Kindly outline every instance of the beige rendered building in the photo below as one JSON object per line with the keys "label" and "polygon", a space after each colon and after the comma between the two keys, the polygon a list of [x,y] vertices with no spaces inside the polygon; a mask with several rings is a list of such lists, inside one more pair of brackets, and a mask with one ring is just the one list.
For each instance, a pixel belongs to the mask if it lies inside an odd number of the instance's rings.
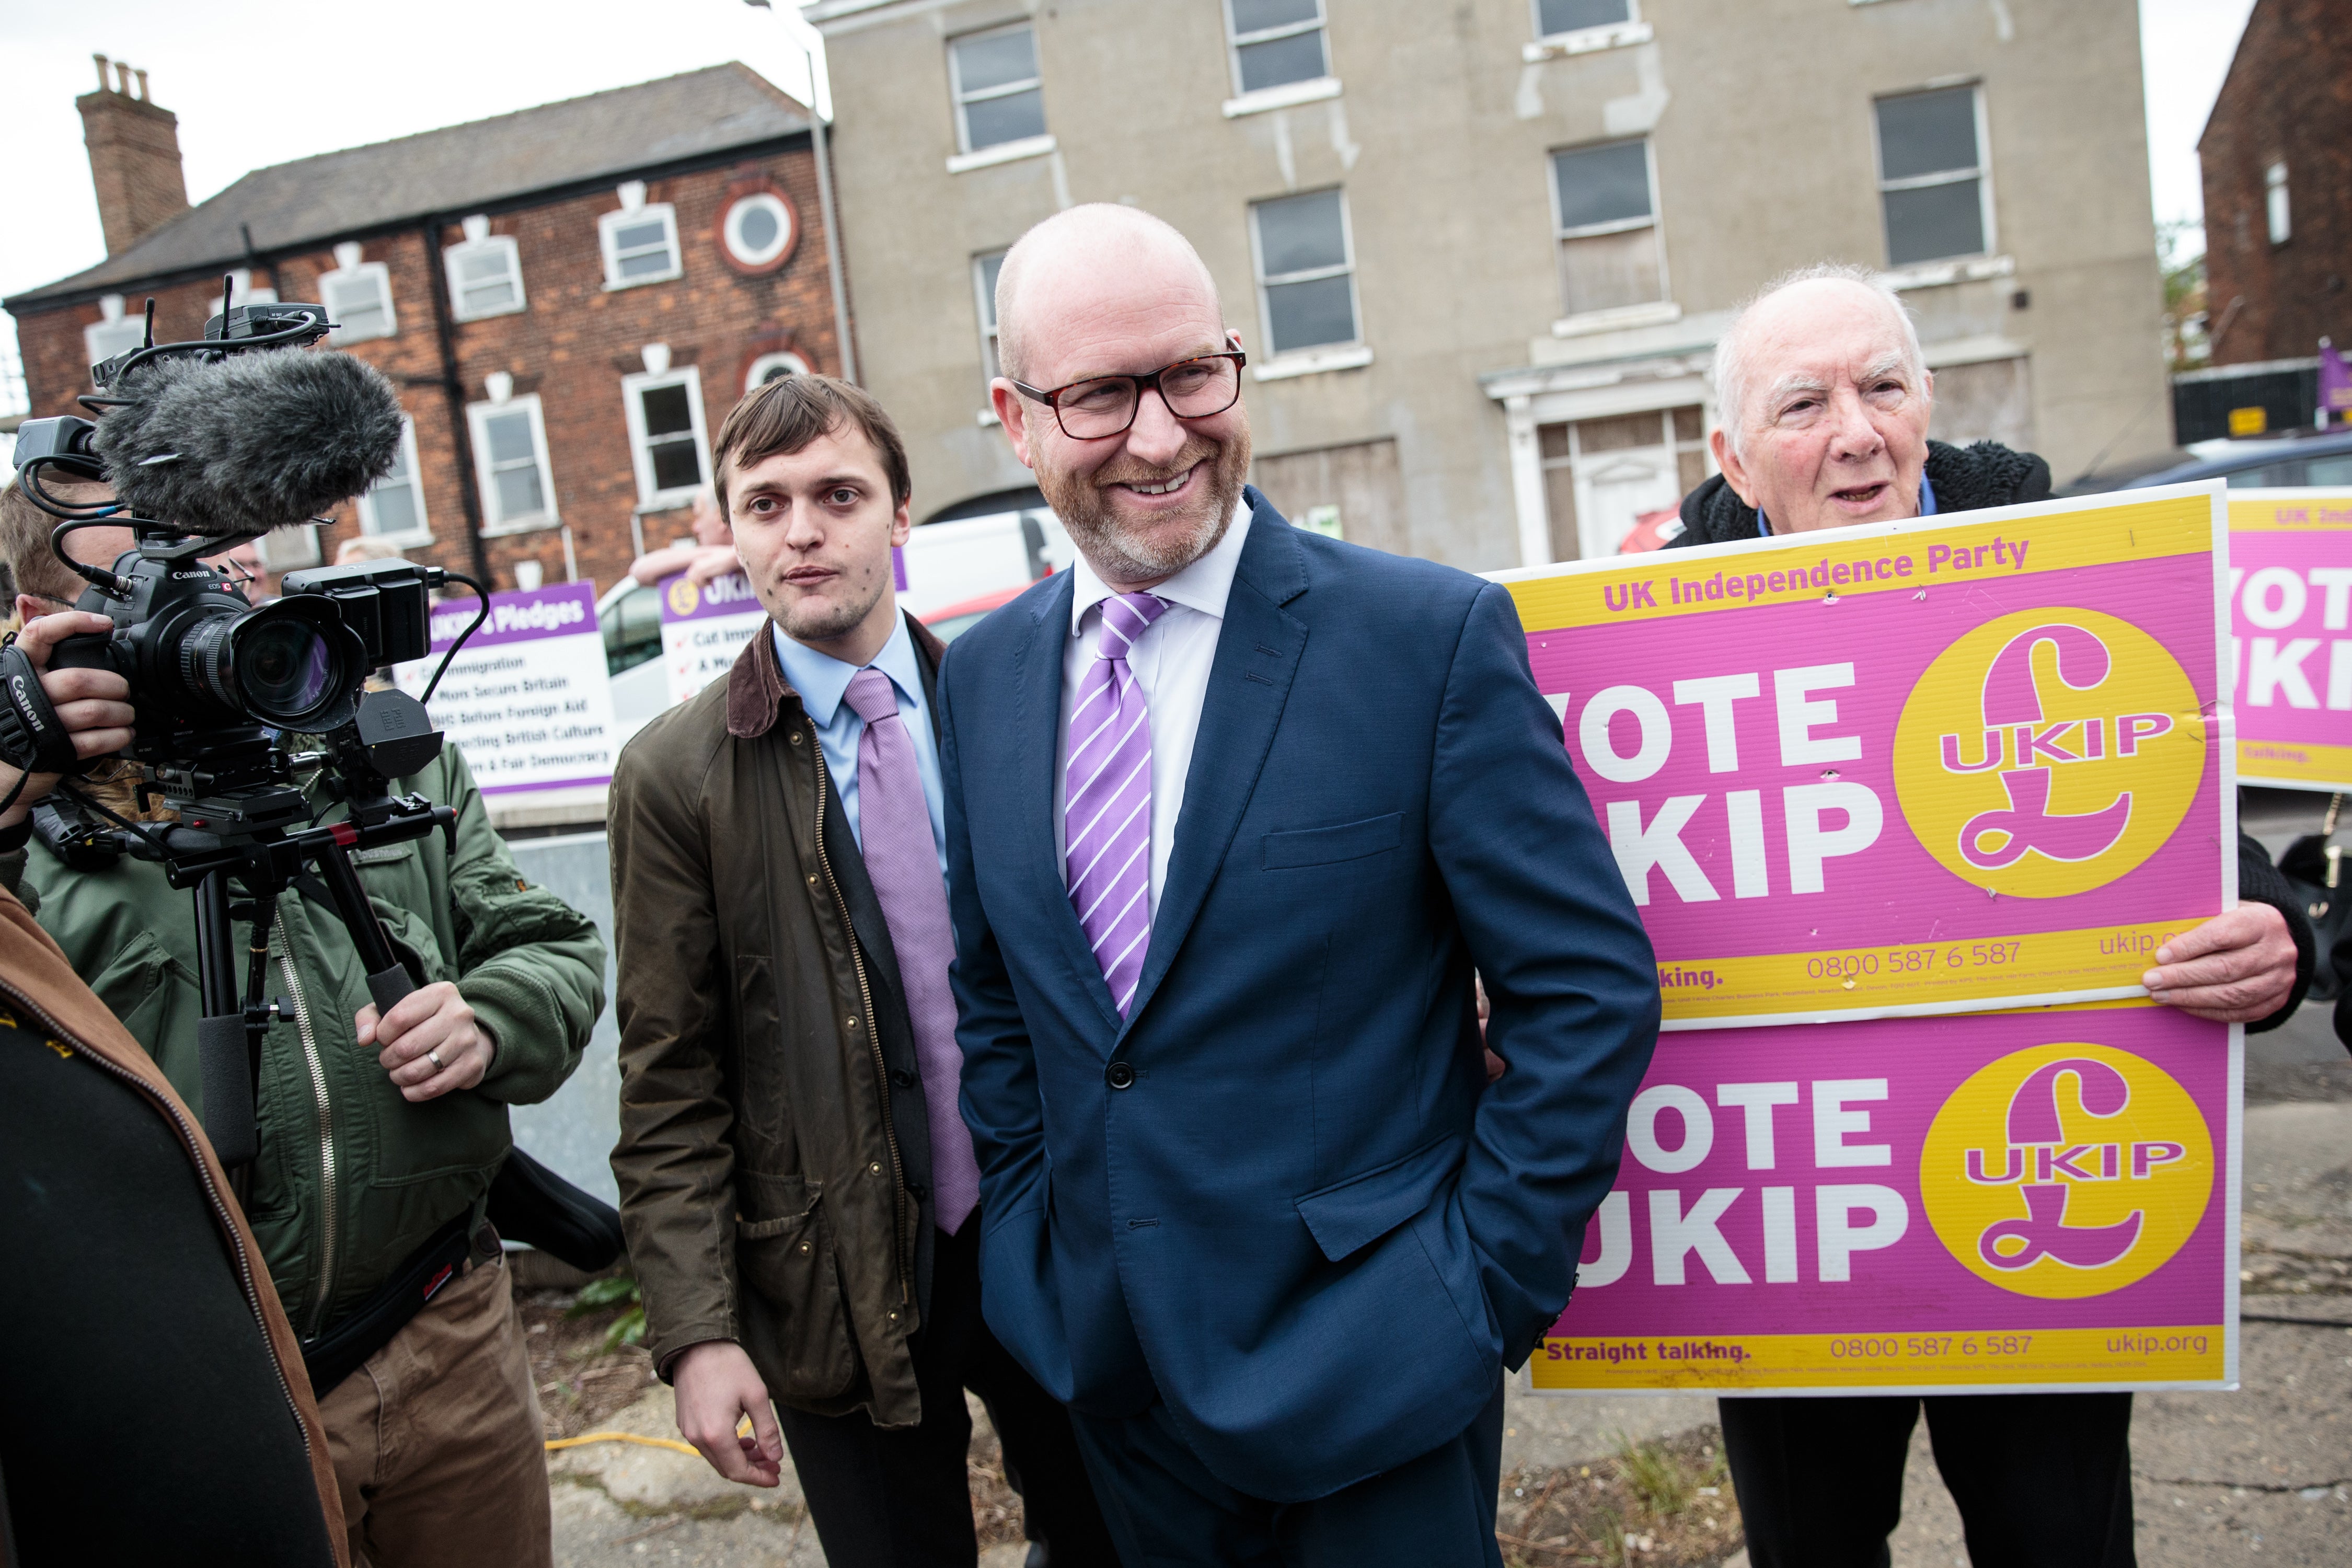
{"label": "beige rendered building", "polygon": [[1906,291],[1937,377],[1936,436],[1956,441],[1991,437],[2045,454],[2058,479],[2168,443],[2135,0],[809,0],[804,14],[824,32],[835,97],[841,223],[864,378],[909,437],[919,518],[985,510],[1030,484],[987,411],[994,263],[1028,226],[1074,202],[1125,201],[1171,221],[1200,247],[1248,351],[1255,481],[1290,518],[1367,544],[1481,570],[1613,552],[1639,516],[1670,506],[1710,470],[1708,357],[1732,306],[1779,271],[1831,258],[1880,268]]}

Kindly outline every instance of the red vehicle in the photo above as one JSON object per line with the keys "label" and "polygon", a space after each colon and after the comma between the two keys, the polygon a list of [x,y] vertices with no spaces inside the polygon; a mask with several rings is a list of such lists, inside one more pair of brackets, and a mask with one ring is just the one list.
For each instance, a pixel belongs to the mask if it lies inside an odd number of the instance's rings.
{"label": "red vehicle", "polygon": [[1025,591],[1030,584],[1023,584],[999,589],[929,611],[918,618],[943,642],[950,642],[986,616]]}

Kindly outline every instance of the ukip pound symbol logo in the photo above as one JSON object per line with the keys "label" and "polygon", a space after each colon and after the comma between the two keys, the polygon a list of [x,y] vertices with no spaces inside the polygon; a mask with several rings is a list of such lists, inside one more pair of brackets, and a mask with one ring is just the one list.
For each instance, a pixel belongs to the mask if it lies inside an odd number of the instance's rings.
{"label": "ukip pound symbol logo", "polygon": [[2215,1156],[2204,1114],[2178,1081],[2152,1062],[2128,1052],[2092,1044],[2060,1043],[2013,1053],[1982,1068],[1955,1090],[1937,1112],[1922,1150],[1922,1205],[1941,1243],[1963,1267],[2006,1291],[2042,1299],[2077,1299],[2108,1293],[2146,1277],[2178,1253],[2202,1220],[2214,1186]]}
{"label": "ukip pound symbol logo", "polygon": [[1933,661],[1905,703],[1895,742],[1896,786],[1906,821],[1925,849],[1949,870],[1994,894],[2059,898],[2105,885],[2141,864],[2169,838],[2193,802],[2206,767],[2206,732],[2195,691],[2178,660],[2147,633],[2117,617],[2082,608],[2052,608],[2000,616],[1959,637]]}
{"label": "ukip pound symbol logo", "polygon": [[[2130,1100],[2129,1085],[2116,1069],[2093,1059],[2069,1058],[2036,1069],[2011,1099],[2008,1115],[2009,1155],[2017,1163],[2013,1179],[2024,1178],[2024,1151],[2032,1149],[2039,1180],[2020,1183],[2029,1211],[2026,1217],[2000,1220],[1983,1231],[1978,1245],[1979,1257],[1990,1268],[2021,1270],[2047,1257],[2071,1268],[2096,1268],[2112,1264],[2129,1251],[2141,1232],[2145,1211],[2135,1208],[2122,1220],[2104,1225],[2069,1225],[2066,1220],[2069,1181],[2048,1179],[2062,1174],[2077,1182],[2117,1178],[2121,1163],[2119,1143],[2065,1145],[2057,1093],[2061,1075],[2074,1075],[2082,1110],[2090,1118],[2111,1119],[2121,1114]],[[2151,1160],[2176,1161],[2181,1152],[2179,1144],[2134,1144],[2132,1160],[2143,1176]],[[1983,1173],[1983,1151],[1969,1150],[1969,1179],[1982,1182],[2004,1179]]]}

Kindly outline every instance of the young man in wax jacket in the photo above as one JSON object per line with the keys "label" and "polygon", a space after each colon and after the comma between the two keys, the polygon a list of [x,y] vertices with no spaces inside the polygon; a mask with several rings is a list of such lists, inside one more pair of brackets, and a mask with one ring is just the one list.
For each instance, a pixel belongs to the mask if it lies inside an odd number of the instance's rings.
{"label": "young man in wax jacket", "polygon": [[1027,1526],[1056,1568],[1115,1563],[1064,1413],[999,1346],[980,1315],[978,1171],[961,1112],[933,696],[941,645],[895,604],[891,551],[909,531],[908,464],[897,431],[878,404],[845,382],[803,375],[767,384],[730,414],[713,453],[718,493],[753,588],[772,618],[723,679],[646,727],[620,758],[611,815],[624,1085],[614,1168],[656,1365],[676,1385],[680,1431],[728,1478],[773,1487],[787,1444],[827,1556],[842,1564],[971,1565],[977,1552],[966,1475],[969,1387],[986,1403],[1024,1498]]}

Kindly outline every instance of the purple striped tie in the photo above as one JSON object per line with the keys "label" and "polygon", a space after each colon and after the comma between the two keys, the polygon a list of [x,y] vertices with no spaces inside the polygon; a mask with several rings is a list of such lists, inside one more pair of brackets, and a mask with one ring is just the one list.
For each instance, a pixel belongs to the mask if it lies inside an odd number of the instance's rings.
{"label": "purple striped tie", "polygon": [[1138,986],[1150,928],[1151,757],[1149,712],[1127,658],[1133,643],[1168,607],[1167,602],[1146,594],[1122,594],[1103,600],[1097,657],[1081,679],[1070,721],[1066,767],[1066,859],[1068,895],[1122,1017],[1126,1016]]}
{"label": "purple striped tie", "polygon": [[861,856],[887,927],[906,997],[929,1117],[934,1207],[937,1228],[954,1236],[977,1206],[979,1175],[971,1135],[960,1111],[960,1082],[963,1058],[956,1039],[957,1012],[947,976],[955,952],[949,909],[919,766],[888,674],[869,666],[851,677],[844,700],[865,722],[856,755]]}

